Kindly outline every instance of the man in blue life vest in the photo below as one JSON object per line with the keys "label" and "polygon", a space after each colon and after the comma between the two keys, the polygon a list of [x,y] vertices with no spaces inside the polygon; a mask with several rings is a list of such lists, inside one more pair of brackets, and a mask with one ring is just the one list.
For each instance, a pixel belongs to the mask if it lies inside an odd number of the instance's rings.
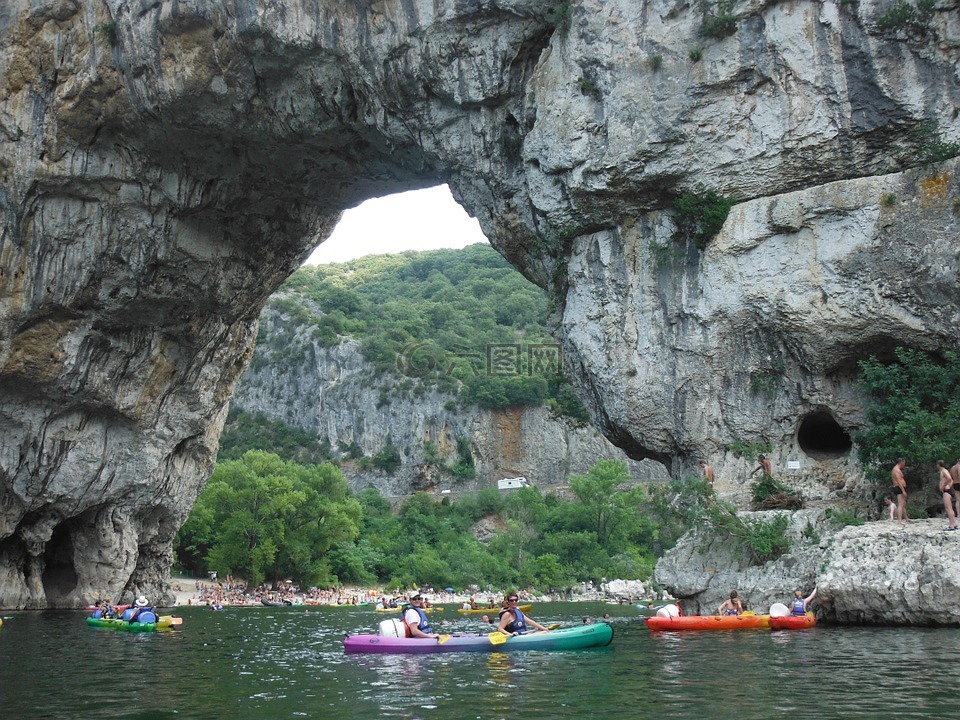
{"label": "man in blue life vest", "polygon": [[129,622],[150,623],[156,623],[158,620],[158,615],[145,596],[141,596],[136,599],[135,605],[129,616]]}
{"label": "man in blue life vest", "polygon": [[809,602],[816,596],[817,590],[815,587],[813,591],[807,598],[802,598],[802,594],[800,590],[796,590],[792,599],[790,609],[792,615],[797,616],[801,616],[806,613]]}
{"label": "man in blue life vest", "polygon": [[405,606],[402,615],[403,621],[407,628],[408,636],[415,638],[423,638],[438,639],[441,635],[431,632],[429,621],[426,614],[423,610],[423,605],[424,599],[420,592],[416,591],[409,599],[409,604]]}

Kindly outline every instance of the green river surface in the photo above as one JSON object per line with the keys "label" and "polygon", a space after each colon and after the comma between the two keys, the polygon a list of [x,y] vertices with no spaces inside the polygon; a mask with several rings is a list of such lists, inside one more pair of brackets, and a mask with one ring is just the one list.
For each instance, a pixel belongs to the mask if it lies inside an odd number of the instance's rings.
{"label": "green river surface", "polygon": [[[584,603],[536,604],[531,615],[543,623],[573,624],[608,613],[616,635],[608,648],[564,652],[458,653],[424,655],[345,655],[341,642],[345,634],[373,632],[385,616],[367,608],[228,608],[218,613],[202,607],[177,608],[173,613],[185,619],[179,629],[163,633],[137,634],[87,627],[82,612],[0,612],[0,716],[3,720],[128,718],[142,720],[188,720],[230,718],[237,720],[419,718],[427,720],[605,718],[960,718],[960,687],[955,667],[960,663],[960,629],[819,627],[799,632],[759,630],[724,632],[652,633],[642,621],[648,612],[635,607]],[[450,608],[430,616],[436,630],[483,632],[481,623]]]}

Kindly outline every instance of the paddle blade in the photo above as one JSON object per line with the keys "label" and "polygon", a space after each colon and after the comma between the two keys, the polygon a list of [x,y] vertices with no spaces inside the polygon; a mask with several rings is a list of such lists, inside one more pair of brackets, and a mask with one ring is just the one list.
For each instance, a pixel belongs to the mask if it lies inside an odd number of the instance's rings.
{"label": "paddle blade", "polygon": [[449,634],[443,634],[445,635],[441,635],[438,639],[438,644],[443,644],[450,639],[451,635]]}
{"label": "paddle blade", "polygon": [[771,617],[786,617],[789,613],[789,608],[785,605],[781,603],[774,603],[770,608],[769,613]]}
{"label": "paddle blade", "polygon": [[549,626],[548,625],[547,629],[552,631],[558,629],[562,626],[559,624],[554,624]]}
{"label": "paddle blade", "polygon": [[182,624],[182,618],[178,617],[168,616],[159,616],[157,625],[161,627],[174,626],[178,626]]}
{"label": "paddle blade", "polygon": [[509,637],[498,631],[495,632],[490,634],[489,633],[488,638],[492,645],[497,645],[505,643]]}

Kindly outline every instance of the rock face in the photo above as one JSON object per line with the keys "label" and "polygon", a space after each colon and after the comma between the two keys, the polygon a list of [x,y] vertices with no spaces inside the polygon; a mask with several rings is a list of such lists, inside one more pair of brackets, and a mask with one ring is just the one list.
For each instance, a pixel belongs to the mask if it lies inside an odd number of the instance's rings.
{"label": "rock face", "polygon": [[[544,490],[566,485],[571,474],[585,474],[598,459],[614,459],[627,461],[633,480],[669,479],[662,465],[653,461],[632,461],[591,426],[578,426],[563,418],[553,419],[545,407],[512,408],[496,411],[458,407],[451,396],[433,390],[385,393],[382,384],[373,381],[374,371],[363,358],[357,342],[351,339],[331,348],[320,346],[307,327],[279,349],[267,343],[257,346],[253,362],[238,386],[232,405],[252,413],[260,413],[316,434],[320,440],[328,443],[353,491],[374,487],[387,497],[402,498],[418,490],[453,497],[497,485],[499,479],[521,476]],[[383,451],[388,438],[399,454],[399,466],[393,473],[349,462],[349,448],[369,458]],[[466,443],[475,468],[475,478],[459,479],[439,468],[458,463],[460,443]],[[272,331],[287,324],[283,312],[267,307],[261,317],[261,337],[271,335]],[[428,459],[428,443],[433,446],[436,456]],[[303,358],[291,367],[288,357]],[[417,378],[407,378],[415,387]]]}
{"label": "rock face", "polygon": [[[831,527],[822,510],[802,510],[791,515],[787,536],[792,540],[791,550],[779,559],[762,565],[754,564],[730,542],[701,533],[688,534],[658,562],[654,579],[679,599],[686,614],[713,614],[735,588],[749,609],[765,613],[775,601],[788,604],[795,588],[808,595],[815,586],[819,592],[811,608],[821,620],[845,624],[915,625],[960,625],[960,538],[945,530],[946,520],[920,520],[904,526],[886,521],[869,522],[861,526]],[[776,511],[741,514],[768,520]]]}
{"label": "rock face", "polygon": [[[0,7],[0,606],[70,606],[101,592],[117,597],[164,592],[172,537],[210,471],[226,406],[250,355],[258,316],[267,297],[329,231],[341,211],[373,195],[447,182],[500,252],[556,298],[565,353],[604,433],[635,459],[654,458],[681,474],[703,455],[717,468],[719,490],[737,497],[743,469],[726,447],[736,440],[768,442],[778,467],[799,459],[798,480],[827,492],[855,470],[841,434],[862,422],[851,370],[859,356],[903,344],[930,351],[958,346],[956,164],[899,172],[937,143],[960,140],[960,24],[957,0],[941,0],[897,21],[883,2],[741,2],[728,7],[625,0],[379,0],[375,2],[229,0],[7,0]],[[671,200],[701,186],[741,201],[714,242],[673,257]],[[926,120],[940,123],[936,135],[914,133]]]}

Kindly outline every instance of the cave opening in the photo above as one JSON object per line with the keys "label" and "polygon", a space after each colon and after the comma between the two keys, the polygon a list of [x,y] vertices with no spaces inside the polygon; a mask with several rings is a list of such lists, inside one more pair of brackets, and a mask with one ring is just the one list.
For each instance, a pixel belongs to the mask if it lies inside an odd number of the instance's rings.
{"label": "cave opening", "polygon": [[848,454],[852,447],[852,440],[849,434],[828,411],[821,410],[806,415],[802,420],[799,428],[797,437],[800,448],[808,456],[817,459],[839,458]]}
{"label": "cave opening", "polygon": [[63,600],[76,589],[79,579],[74,564],[74,550],[71,532],[63,523],[55,528],[51,538],[46,544],[44,555],[44,568],[42,576],[42,582],[46,599],[49,606],[56,607],[63,605]]}

